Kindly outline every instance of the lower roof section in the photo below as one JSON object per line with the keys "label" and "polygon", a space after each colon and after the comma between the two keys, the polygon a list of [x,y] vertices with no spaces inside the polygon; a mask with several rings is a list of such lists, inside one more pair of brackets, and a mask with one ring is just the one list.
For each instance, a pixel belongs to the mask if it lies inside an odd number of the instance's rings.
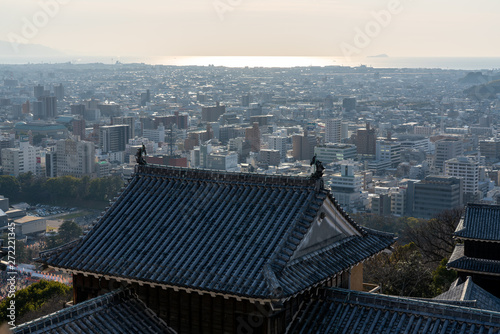
{"label": "lower roof section", "polygon": [[464,252],[464,244],[457,244],[446,266],[449,268],[459,271],[467,272],[472,273],[479,273],[483,274],[490,275],[500,276],[500,261],[485,259],[474,258],[466,256]]}
{"label": "lower roof section", "polygon": [[[434,301],[446,303],[451,302],[460,303],[460,305],[477,308],[500,312],[500,299],[496,297],[479,286],[475,284],[469,275],[465,281],[459,278],[451,284],[450,289],[437,297],[433,298]],[[465,305],[461,304],[466,303]]]}
{"label": "lower roof section", "polygon": [[165,322],[157,317],[130,289],[121,289],[106,294],[35,320],[20,325],[12,329],[12,332],[16,334],[33,333],[37,334],[48,333],[85,333],[89,334],[114,333],[160,333],[175,334],[176,332],[167,326]]}
{"label": "lower roof section", "polygon": [[418,300],[409,298],[373,294],[335,288],[323,289],[318,297],[304,304],[293,322],[288,328],[287,333],[428,333],[440,333],[444,334],[453,333],[500,333],[500,313],[467,308],[434,302]]}

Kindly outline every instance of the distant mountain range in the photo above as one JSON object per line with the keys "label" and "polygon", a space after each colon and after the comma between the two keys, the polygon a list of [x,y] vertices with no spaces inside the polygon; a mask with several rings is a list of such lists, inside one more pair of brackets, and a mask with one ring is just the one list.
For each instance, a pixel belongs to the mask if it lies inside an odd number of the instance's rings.
{"label": "distant mountain range", "polygon": [[464,93],[470,97],[479,100],[488,99],[492,99],[496,98],[497,94],[500,94],[500,80],[495,80],[481,85],[477,85],[464,90]]}
{"label": "distant mountain range", "polygon": [[18,56],[23,57],[29,57],[52,56],[61,56],[65,54],[58,50],[52,48],[37,44],[18,44],[18,52],[13,48],[10,42],[0,40],[0,57],[14,57]]}
{"label": "distant mountain range", "polygon": [[463,84],[471,84],[476,85],[481,84],[485,84],[492,81],[499,80],[500,80],[500,75],[483,75],[482,72],[469,72],[465,77],[460,79],[459,82]]}

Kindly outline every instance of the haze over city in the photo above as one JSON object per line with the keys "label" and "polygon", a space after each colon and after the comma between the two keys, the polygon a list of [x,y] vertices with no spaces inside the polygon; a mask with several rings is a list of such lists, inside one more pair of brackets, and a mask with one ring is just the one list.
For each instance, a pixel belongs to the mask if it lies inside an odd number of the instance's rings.
{"label": "haze over city", "polygon": [[2,7],[9,9],[0,11],[0,40],[42,45],[67,55],[124,57],[193,56],[311,56],[360,58],[382,54],[398,57],[499,57],[500,45],[493,43],[494,32],[500,31],[500,2],[486,0],[475,1],[383,0],[338,1],[334,0],[296,1],[230,0],[148,1],[139,4],[135,1],[93,0],[83,2],[64,0],[27,1],[1,1]]}

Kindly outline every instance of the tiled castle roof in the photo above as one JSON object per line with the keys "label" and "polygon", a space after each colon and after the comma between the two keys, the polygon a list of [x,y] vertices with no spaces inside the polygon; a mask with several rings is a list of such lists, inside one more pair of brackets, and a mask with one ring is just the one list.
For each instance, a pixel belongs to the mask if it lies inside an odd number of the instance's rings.
{"label": "tiled castle roof", "polygon": [[18,334],[33,333],[31,334],[82,333],[92,334],[111,333],[156,333],[175,334],[176,332],[170,328],[140,301],[130,289],[124,290],[117,290],[101,296],[32,321],[20,325],[12,329],[13,333]]}
{"label": "tiled castle roof", "polygon": [[483,273],[487,274],[500,276],[500,261],[496,260],[484,259],[465,256],[464,244],[457,244],[446,266],[449,268],[461,271],[476,273]]}
{"label": "tiled castle roof", "polygon": [[302,305],[299,313],[288,328],[287,333],[367,333],[440,333],[444,334],[459,333],[500,333],[500,313],[450,305],[432,301],[425,301],[402,297],[387,296],[334,288],[329,289],[322,289],[319,296],[311,299]]}
{"label": "tiled castle roof", "polygon": [[[309,178],[230,173],[188,169],[138,166],[136,173],[125,190],[89,233],[79,242],[61,249],[42,253],[40,261],[56,268],[168,286],[178,288],[191,289],[264,299],[290,296],[348,269],[390,246],[394,241],[394,236],[364,229],[356,224],[321,185],[321,181]],[[336,240],[303,256],[292,258],[298,246],[317,220],[319,211],[325,201],[331,203],[340,219],[347,221],[352,233],[341,240]]]}
{"label": "tiled castle roof", "polygon": [[465,281],[459,278],[451,285],[449,290],[432,299],[438,302],[456,302],[460,304],[465,303],[469,307],[471,307],[500,312],[500,299],[491,294],[473,282],[471,277],[469,276]]}
{"label": "tiled castle roof", "polygon": [[496,205],[468,204],[466,208],[464,216],[460,222],[454,234],[458,238],[500,242],[500,206]]}

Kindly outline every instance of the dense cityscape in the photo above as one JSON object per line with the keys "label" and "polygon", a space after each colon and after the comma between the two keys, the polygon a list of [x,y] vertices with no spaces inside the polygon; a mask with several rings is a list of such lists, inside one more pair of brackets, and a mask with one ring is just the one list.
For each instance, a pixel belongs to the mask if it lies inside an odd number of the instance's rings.
{"label": "dense cityscape", "polygon": [[[497,99],[498,87],[489,83],[500,77],[495,71],[474,72],[433,69],[377,69],[366,67],[340,67],[250,68],[149,66],[144,64],[76,65],[69,64],[53,65],[2,66],[3,84],[0,88],[1,141],[1,165],[3,174],[15,176],[30,172],[35,176],[52,177],[67,175],[97,177],[117,175],[125,179],[132,174],[137,149],[145,144],[147,164],[284,175],[306,175],[310,173],[310,160],[315,154],[326,168],[324,179],[334,196],[348,212],[370,212],[378,214],[429,218],[445,209],[452,209],[468,203],[500,204],[499,174],[500,142],[497,136],[500,107]],[[441,190],[449,193],[445,198],[435,199]]]}
{"label": "dense cityscape", "polygon": [[[497,274],[500,208],[500,71],[492,70],[473,71],[430,68],[374,68],[369,66],[247,67],[154,65],[117,62],[113,64],[46,64],[0,65],[0,220],[4,249],[1,300],[12,300],[10,291],[27,291],[32,284],[62,284],[42,287],[66,296],[65,309],[50,309],[76,332],[115,331],[163,333],[336,333],[339,326],[353,333],[381,333],[386,329],[451,332],[500,332],[500,293]],[[16,333],[41,332],[58,327],[36,314],[17,323]],[[108,307],[116,315],[96,320],[92,328],[85,318]],[[15,269],[5,250],[15,242],[18,261]],[[16,284],[10,282],[8,271],[18,274]],[[370,311],[367,315],[355,315],[359,307]]]}

